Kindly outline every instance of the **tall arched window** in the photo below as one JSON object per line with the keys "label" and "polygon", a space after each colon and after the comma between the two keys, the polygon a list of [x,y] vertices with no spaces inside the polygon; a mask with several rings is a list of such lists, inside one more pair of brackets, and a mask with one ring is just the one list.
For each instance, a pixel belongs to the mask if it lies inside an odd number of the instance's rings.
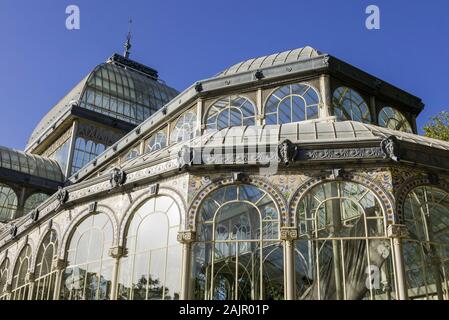
{"label": "tall arched window", "polygon": [[225,128],[237,126],[246,126],[255,125],[255,108],[252,102],[245,97],[237,96],[229,96],[214,103],[208,110],[206,116],[206,129],[212,131],[220,130]]}
{"label": "tall arched window", "polygon": [[58,244],[56,232],[52,229],[45,236],[40,246],[37,254],[35,272],[35,284],[33,292],[33,299],[38,300],[52,300],[54,297],[54,292],[55,280],[57,271],[52,271],[52,264],[57,255],[57,250]]}
{"label": "tall arched window", "polygon": [[29,292],[29,283],[28,274],[30,270],[31,264],[31,247],[27,244],[21,251],[16,261],[14,268],[12,280],[11,300],[28,300]]}
{"label": "tall arched window", "polygon": [[2,262],[0,266],[0,300],[4,300],[8,299],[7,288],[8,277],[9,269],[9,259],[5,258]]}
{"label": "tall arched window", "polygon": [[107,254],[113,243],[113,227],[112,223],[107,215],[103,213],[99,213],[88,217],[77,226],[72,235],[67,253],[67,259],[68,265],[63,275],[61,295],[62,299],[67,300],[106,300],[110,298],[113,262],[113,259]]}
{"label": "tall arched window", "polygon": [[1,184],[0,185],[0,222],[3,221],[8,221],[14,218],[16,213],[17,209],[18,200],[16,194],[12,189],[5,185]]}
{"label": "tall arched window", "polygon": [[414,133],[408,121],[402,113],[395,109],[390,107],[384,107],[379,114],[379,125],[383,127],[395,130],[410,133]]}
{"label": "tall arched window", "polygon": [[269,194],[255,186],[243,184],[224,187],[210,194],[203,202],[199,210],[197,220],[197,242],[194,247],[193,266],[193,293],[195,299],[237,300],[276,299],[283,299],[284,295],[283,254],[283,247],[279,240],[279,217],[277,207]]}
{"label": "tall arched window", "polygon": [[182,254],[181,246],[177,240],[177,235],[180,230],[180,211],[178,206],[172,198],[165,196],[160,196],[149,200],[135,212],[129,224],[126,238],[127,258],[121,258],[118,294],[118,299],[132,300],[179,299],[181,288],[181,276]]}
{"label": "tall arched window", "polygon": [[333,103],[334,111],[335,115],[339,121],[345,121],[350,120],[367,123],[371,123],[371,117],[369,108],[367,104],[361,96],[355,90],[345,87],[341,87],[336,89],[333,95]]}
{"label": "tall arched window", "polygon": [[167,145],[167,137],[164,131],[160,131],[151,136],[150,138],[147,145],[147,152],[154,152],[158,150],[160,150],[166,147]]}
{"label": "tall arched window", "polygon": [[195,112],[191,111],[188,111],[179,118],[174,127],[170,138],[172,143],[176,143],[183,142],[193,139],[196,135],[197,116]]}
{"label": "tall arched window", "polygon": [[269,97],[265,107],[266,124],[270,125],[292,123],[307,120],[317,119],[319,115],[319,105],[320,101],[319,96],[316,90],[310,86],[305,84],[294,84],[279,88]]}
{"label": "tall arched window", "polygon": [[311,300],[330,300],[391,299],[393,282],[390,278],[390,242],[387,238],[385,216],[380,201],[371,190],[360,184],[342,181],[335,181],[321,184],[308,191],[301,201],[298,207],[298,222],[300,239],[296,245],[296,287],[298,299]]}
{"label": "tall arched window", "polygon": [[27,198],[27,199],[24,206],[24,214],[26,214],[30,212],[36,208],[42,203],[49,198],[49,195],[42,193],[35,193]]}
{"label": "tall arched window", "polygon": [[78,171],[88,163],[94,159],[99,155],[105,151],[106,147],[103,143],[98,142],[81,137],[77,137],[76,140],[73,158],[72,169],[72,175]]}
{"label": "tall arched window", "polygon": [[449,292],[448,288],[449,278],[449,194],[441,189],[430,186],[422,186],[412,190],[407,197],[403,208],[404,218],[408,231],[408,240],[404,242],[403,248],[405,259],[406,270],[409,298],[416,299],[449,299]]}

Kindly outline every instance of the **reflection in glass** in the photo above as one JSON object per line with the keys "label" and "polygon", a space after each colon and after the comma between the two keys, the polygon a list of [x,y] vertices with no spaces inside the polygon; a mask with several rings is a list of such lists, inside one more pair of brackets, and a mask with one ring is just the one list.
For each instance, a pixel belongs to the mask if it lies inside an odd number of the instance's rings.
{"label": "reflection in glass", "polygon": [[159,299],[166,300],[179,299],[181,287],[181,273],[182,257],[181,246],[176,238],[180,228],[180,212],[178,206],[172,198],[165,196],[161,196],[149,200],[135,212],[129,225],[126,239],[127,257],[121,259],[118,292],[118,298],[125,300],[152,300]]}
{"label": "reflection in glass", "polygon": [[297,298],[303,300],[350,300],[371,299],[380,300],[393,298],[394,294],[391,270],[391,244],[386,235],[385,217],[379,200],[371,190],[360,184],[342,181],[322,183],[313,188],[304,196],[298,208],[298,221],[300,238],[296,243],[296,255],[295,259],[296,277],[296,290]]}
{"label": "reflection in glass", "polygon": [[414,299],[431,299],[445,300],[449,299],[449,292],[448,288],[449,276],[449,194],[441,189],[430,186],[422,186],[414,189],[408,194],[404,206],[404,217],[408,232],[408,239],[403,243],[409,298]]}
{"label": "reflection in glass", "polygon": [[402,113],[395,109],[390,107],[384,107],[379,114],[379,125],[383,127],[395,130],[410,133],[414,133],[408,121]]}
{"label": "reflection in glass", "polygon": [[158,132],[152,136],[150,138],[147,145],[147,152],[154,152],[158,150],[160,150],[166,147],[167,145],[167,137],[164,131],[160,131]]}
{"label": "reflection in glass", "polygon": [[72,169],[72,175],[78,171],[88,163],[94,159],[106,149],[106,147],[104,144],[91,140],[87,140],[81,137],[77,137],[76,140],[73,158]]}
{"label": "reflection in glass", "polygon": [[108,250],[112,247],[113,227],[109,218],[106,214],[100,213],[99,214],[91,215],[78,225],[71,238],[67,256],[68,265],[64,272],[62,281],[61,294],[61,299],[68,300],[106,300],[110,298],[110,288],[112,276],[113,259],[109,257]]}
{"label": "reflection in glass", "polygon": [[367,123],[371,123],[371,117],[368,105],[363,99],[355,90],[345,87],[341,87],[336,89],[333,95],[333,103],[334,111],[335,115],[339,121],[345,121],[350,120]]}
{"label": "reflection in glass", "polygon": [[34,288],[33,291],[33,299],[38,300],[51,300],[53,299],[56,276],[57,271],[52,271],[52,264],[57,255],[57,250],[58,244],[56,232],[52,230],[46,234],[39,248],[36,260]]}
{"label": "reflection in glass", "polygon": [[269,195],[264,191],[250,185],[234,185],[221,188],[209,195],[203,202],[200,208],[197,224],[197,241],[194,245],[193,252],[193,295],[195,299],[236,300],[284,299],[283,248],[279,240],[279,218],[277,208]]}
{"label": "reflection in glass", "polygon": [[304,84],[294,84],[279,88],[269,97],[265,107],[266,124],[271,125],[291,123],[307,120],[317,119],[319,115],[319,96],[315,89],[308,85]]}
{"label": "reflection in glass", "polygon": [[24,214],[26,214],[37,208],[39,205],[49,198],[49,195],[42,193],[35,193],[27,198],[27,199],[24,206]]}
{"label": "reflection in glass", "polygon": [[178,120],[174,128],[170,138],[172,143],[176,143],[183,142],[193,139],[196,135],[196,123],[197,125],[196,112],[190,111],[182,115]]}
{"label": "reflection in glass", "polygon": [[13,189],[5,185],[1,184],[0,185],[0,222],[3,222],[8,221],[15,218],[15,216],[17,209],[18,200],[16,194]]}
{"label": "reflection in glass", "polygon": [[229,96],[229,97],[221,99],[213,104],[207,111],[206,120],[206,129],[212,131],[220,130],[229,127],[255,125],[255,108],[252,102],[246,98],[239,96]]}

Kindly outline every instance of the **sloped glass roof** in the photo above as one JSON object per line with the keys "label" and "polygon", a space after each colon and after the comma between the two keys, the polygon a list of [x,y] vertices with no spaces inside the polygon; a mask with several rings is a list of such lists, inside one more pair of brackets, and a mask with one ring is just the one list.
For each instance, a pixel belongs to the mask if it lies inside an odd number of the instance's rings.
{"label": "sloped glass roof", "polygon": [[8,169],[37,177],[43,178],[54,181],[60,182],[64,182],[64,176],[57,162],[52,160],[20,151],[0,146],[0,168]]}
{"label": "sloped glass roof", "polygon": [[260,57],[247,60],[236,64],[221,72],[216,76],[223,76],[230,75],[242,72],[256,70],[268,67],[294,62],[301,60],[310,58],[317,57],[324,54],[309,46],[306,47],[295,49]]}
{"label": "sloped glass roof", "polygon": [[[147,74],[143,65],[124,58],[119,62],[114,56],[107,62],[99,65],[46,114],[36,127],[29,139],[27,148],[48,128],[70,109],[73,104],[135,125],[139,124],[175,97],[179,93],[174,89],[157,80],[157,73]],[[124,65],[120,63],[127,63],[130,65]]]}

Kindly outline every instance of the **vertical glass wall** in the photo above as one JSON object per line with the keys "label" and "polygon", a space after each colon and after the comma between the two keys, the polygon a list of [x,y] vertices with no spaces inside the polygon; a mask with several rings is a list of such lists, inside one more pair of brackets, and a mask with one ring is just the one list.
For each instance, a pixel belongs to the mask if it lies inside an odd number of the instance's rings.
{"label": "vertical glass wall", "polygon": [[302,200],[298,209],[299,239],[296,244],[296,290],[297,298],[301,300],[354,300],[367,299],[378,300],[391,299],[395,298],[392,263],[391,243],[386,235],[385,216],[379,201],[373,192],[358,183],[339,181],[320,184],[309,191]]}
{"label": "vertical glass wall", "polygon": [[9,268],[9,259],[5,258],[2,262],[0,266],[0,300],[4,300],[8,299],[7,289],[7,285]]}
{"label": "vertical glass wall", "polygon": [[56,161],[59,165],[63,173],[65,174],[67,169],[67,164],[68,160],[70,143],[70,139],[67,140],[51,154],[48,158]]}
{"label": "vertical glass wall", "polygon": [[88,163],[94,159],[103,152],[106,148],[105,144],[91,140],[86,139],[82,137],[77,137],[76,139],[73,159],[72,168],[72,174],[78,171]]}
{"label": "vertical glass wall", "polygon": [[135,212],[128,226],[126,241],[127,256],[120,260],[118,295],[118,299],[127,300],[151,300],[160,299],[164,300],[179,299],[181,288],[182,268],[182,253],[181,246],[177,240],[177,235],[180,229],[180,210],[172,198],[165,196],[161,196],[149,200]]}
{"label": "vertical glass wall", "polygon": [[52,300],[54,297],[54,292],[56,276],[57,271],[52,271],[52,264],[54,259],[56,258],[58,245],[56,232],[52,230],[53,231],[48,232],[41,244],[39,248],[36,260],[34,289],[33,292],[33,300]]}
{"label": "vertical glass wall", "polygon": [[30,196],[29,196],[25,202],[24,209],[24,214],[27,214],[36,208],[42,203],[49,198],[49,195],[42,193],[36,193]]}
{"label": "vertical glass wall", "polygon": [[254,186],[248,185],[233,185],[219,189],[208,196],[204,201],[200,209],[197,219],[197,241],[194,245],[193,250],[192,290],[194,299],[237,300],[284,299],[283,247],[279,239],[279,216],[277,208],[271,197],[264,191]]}
{"label": "vertical glass wall", "polygon": [[13,274],[12,283],[11,300],[27,300],[29,295],[30,285],[27,276],[30,270],[31,262],[31,247],[28,245],[23,248],[18,257],[15,264]]}
{"label": "vertical glass wall", "polygon": [[408,232],[408,239],[404,242],[403,247],[405,259],[408,290],[409,299],[432,299],[445,300],[449,299],[449,203],[449,194],[443,190],[430,186],[422,186],[411,191],[407,197],[404,206],[404,217]]}
{"label": "vertical glass wall", "polygon": [[18,200],[15,192],[9,187],[5,185],[1,184],[0,185],[0,222],[4,221],[8,221],[14,218],[17,210]]}
{"label": "vertical glass wall", "polygon": [[108,252],[112,246],[113,236],[113,225],[109,218],[106,214],[100,213],[88,217],[76,227],[71,238],[67,253],[67,259],[68,265],[64,272],[61,287],[61,299],[66,300],[106,300],[110,298],[112,273],[113,263],[113,259],[109,257]]}

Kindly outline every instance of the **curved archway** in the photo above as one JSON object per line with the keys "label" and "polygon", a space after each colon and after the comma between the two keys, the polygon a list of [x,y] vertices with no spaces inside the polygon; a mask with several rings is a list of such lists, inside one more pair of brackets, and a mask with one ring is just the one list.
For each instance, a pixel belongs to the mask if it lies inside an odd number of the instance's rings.
{"label": "curved archway", "polygon": [[207,131],[215,131],[230,127],[255,125],[256,109],[255,104],[247,98],[243,96],[227,96],[229,97],[222,98],[213,103],[208,109],[204,118],[204,123]]}
{"label": "curved archway", "polygon": [[14,190],[8,186],[4,184],[0,184],[0,221],[8,221],[15,218],[16,213],[18,204],[18,199],[16,194]]}
{"label": "curved archway", "polygon": [[52,300],[54,297],[54,290],[57,271],[52,268],[54,259],[57,257],[58,243],[58,239],[56,231],[52,230],[48,230],[40,243],[40,245],[36,256],[35,275],[35,283],[33,291],[33,300]]}
{"label": "curved archway", "polygon": [[350,88],[346,87],[339,87],[334,91],[333,96],[333,100],[334,114],[339,121],[345,121],[349,120],[367,123],[371,123],[371,115],[370,110],[367,104],[358,92]]}
{"label": "curved archway", "polygon": [[62,277],[61,292],[61,298],[65,300],[104,300],[110,298],[113,263],[113,259],[109,255],[109,249],[113,246],[114,232],[113,223],[108,215],[102,212],[94,214],[88,215],[72,230],[69,238],[66,255],[67,265]]}
{"label": "curved archway", "polygon": [[280,216],[278,207],[270,194],[263,190],[253,185],[242,183],[223,186],[208,194],[200,203],[196,224],[197,238],[193,250],[193,271],[194,295],[196,299],[224,299],[228,300],[283,299],[284,295],[283,260],[283,249],[280,239]]}
{"label": "curved archway", "polygon": [[31,268],[31,261],[32,255],[31,246],[27,244],[22,249],[16,259],[12,276],[11,300],[28,300],[29,292],[29,280],[28,276]]}
{"label": "curved archway", "polygon": [[8,283],[9,268],[10,266],[9,260],[6,256],[6,259],[5,257],[0,265],[0,300],[6,300],[8,297],[7,287]]}

